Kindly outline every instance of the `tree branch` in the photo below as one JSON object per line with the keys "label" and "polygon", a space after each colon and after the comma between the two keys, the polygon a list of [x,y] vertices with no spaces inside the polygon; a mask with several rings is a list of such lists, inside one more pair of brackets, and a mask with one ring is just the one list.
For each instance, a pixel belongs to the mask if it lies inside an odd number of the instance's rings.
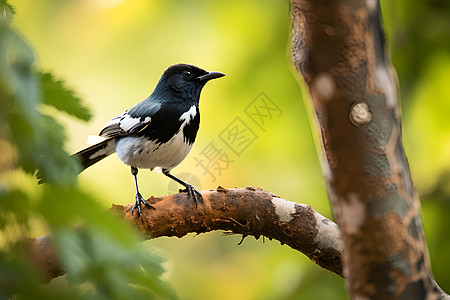
{"label": "tree branch", "polygon": [[[148,238],[155,238],[163,236],[174,237],[181,237],[191,232],[202,233],[217,230],[224,230],[245,236],[253,236],[257,239],[262,236],[277,240],[304,254],[314,262],[322,267],[342,276],[341,254],[342,246],[339,230],[336,224],[318,213],[308,205],[291,202],[283,199],[269,192],[254,187],[226,189],[220,187],[216,190],[202,191],[204,202],[196,208],[192,201],[188,199],[185,193],[174,194],[156,198],[152,197],[148,200],[157,210],[143,209],[143,222],[136,214],[131,215],[132,204],[128,205],[113,205],[109,211],[133,222]],[[58,261],[57,256],[51,242],[51,235],[28,240],[26,250],[44,277],[48,281],[65,273],[64,269]]]}

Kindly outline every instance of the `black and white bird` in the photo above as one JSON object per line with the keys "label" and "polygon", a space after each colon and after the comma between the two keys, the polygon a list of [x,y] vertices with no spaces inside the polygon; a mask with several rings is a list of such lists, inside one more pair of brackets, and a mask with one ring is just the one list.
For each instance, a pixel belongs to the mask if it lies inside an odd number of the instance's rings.
{"label": "black and white bird", "polygon": [[184,64],[178,64],[169,67],[163,74],[151,95],[141,102],[110,120],[104,127],[99,134],[104,140],[74,154],[80,162],[83,170],[104,158],[116,152],[120,160],[131,167],[131,172],[134,178],[136,193],[132,214],[136,207],[142,220],[141,204],[154,209],[142,196],[139,191],[137,180],[138,169],[148,169],[152,170],[157,167],[161,168],[163,174],[185,187],[184,192],[197,203],[203,196],[191,185],[172,175],[169,171],[182,162],[191,149],[196,137],[200,122],[199,101],[201,90],[208,81],[225,75],[218,72],[208,72],[195,66]]}

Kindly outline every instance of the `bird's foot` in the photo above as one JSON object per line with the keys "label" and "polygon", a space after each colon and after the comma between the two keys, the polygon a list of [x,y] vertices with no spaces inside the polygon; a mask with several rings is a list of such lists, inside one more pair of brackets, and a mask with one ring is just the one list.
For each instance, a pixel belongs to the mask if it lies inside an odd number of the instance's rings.
{"label": "bird's foot", "polygon": [[141,221],[143,220],[142,217],[141,204],[144,204],[147,208],[156,210],[155,209],[155,208],[146,201],[139,192],[137,192],[135,198],[135,203],[131,211],[131,212],[133,216],[133,212],[137,207],[139,215],[141,219]]}
{"label": "bird's foot", "polygon": [[180,189],[179,192],[184,192],[188,194],[188,197],[192,198],[197,208],[198,201],[199,202],[203,202],[203,199],[201,193],[196,190],[192,185],[188,184],[186,184],[186,188],[184,189]]}

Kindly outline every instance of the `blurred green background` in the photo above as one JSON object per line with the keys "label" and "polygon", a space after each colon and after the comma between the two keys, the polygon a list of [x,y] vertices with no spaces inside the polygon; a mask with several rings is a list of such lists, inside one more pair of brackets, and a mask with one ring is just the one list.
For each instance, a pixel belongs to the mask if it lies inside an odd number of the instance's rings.
{"label": "blurred green background", "polygon": [[[225,1],[75,0],[9,1],[17,10],[12,25],[33,48],[37,69],[51,72],[74,89],[94,116],[88,124],[50,109],[49,113],[66,127],[67,141],[65,148],[70,154],[85,146],[87,136],[94,134],[111,118],[149,95],[163,71],[171,64],[184,62],[227,74],[224,78],[208,83],[200,98],[201,126],[195,145],[186,160],[172,172],[202,188],[257,186],[292,201],[309,204],[319,212],[331,219],[331,214],[313,136],[314,127],[308,117],[311,113],[308,101],[300,100],[307,92],[301,91],[294,74],[290,54],[290,9],[288,1],[270,0]],[[450,3],[445,0],[414,2],[399,0],[382,2],[388,42],[399,78],[402,99],[404,142],[415,184],[422,198],[424,224],[434,273],[437,281],[445,291],[450,291],[450,241],[445,234],[450,226],[448,215],[450,211],[450,123]],[[316,265],[299,253],[275,241],[247,238],[239,247],[240,236],[223,236],[219,231],[198,236],[190,235],[183,238],[161,238],[144,243],[165,259],[163,279],[173,288],[180,299],[347,299],[343,280]],[[126,204],[134,201],[134,187],[130,171],[114,155],[79,175],[80,190],[92,197],[104,211],[113,203]],[[238,117],[257,137],[238,155],[221,138],[221,134]],[[141,171],[138,178],[143,196],[168,194],[177,190],[166,177],[154,172]],[[2,186],[19,188],[25,194],[41,193],[32,176],[9,170],[0,173]],[[221,170],[205,170],[197,162],[211,142],[232,160]],[[278,110],[260,126],[245,111],[264,95]],[[40,216],[31,220],[26,232],[30,236],[42,236],[52,230]],[[65,276],[53,281],[49,288],[60,289],[67,285]]]}

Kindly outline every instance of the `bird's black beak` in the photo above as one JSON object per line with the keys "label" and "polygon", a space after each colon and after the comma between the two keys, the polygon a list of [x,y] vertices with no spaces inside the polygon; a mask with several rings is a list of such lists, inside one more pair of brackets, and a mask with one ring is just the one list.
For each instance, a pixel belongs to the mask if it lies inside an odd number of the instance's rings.
{"label": "bird's black beak", "polygon": [[198,80],[206,82],[212,79],[220,78],[221,77],[225,76],[225,74],[218,72],[208,72],[207,74],[197,77]]}

